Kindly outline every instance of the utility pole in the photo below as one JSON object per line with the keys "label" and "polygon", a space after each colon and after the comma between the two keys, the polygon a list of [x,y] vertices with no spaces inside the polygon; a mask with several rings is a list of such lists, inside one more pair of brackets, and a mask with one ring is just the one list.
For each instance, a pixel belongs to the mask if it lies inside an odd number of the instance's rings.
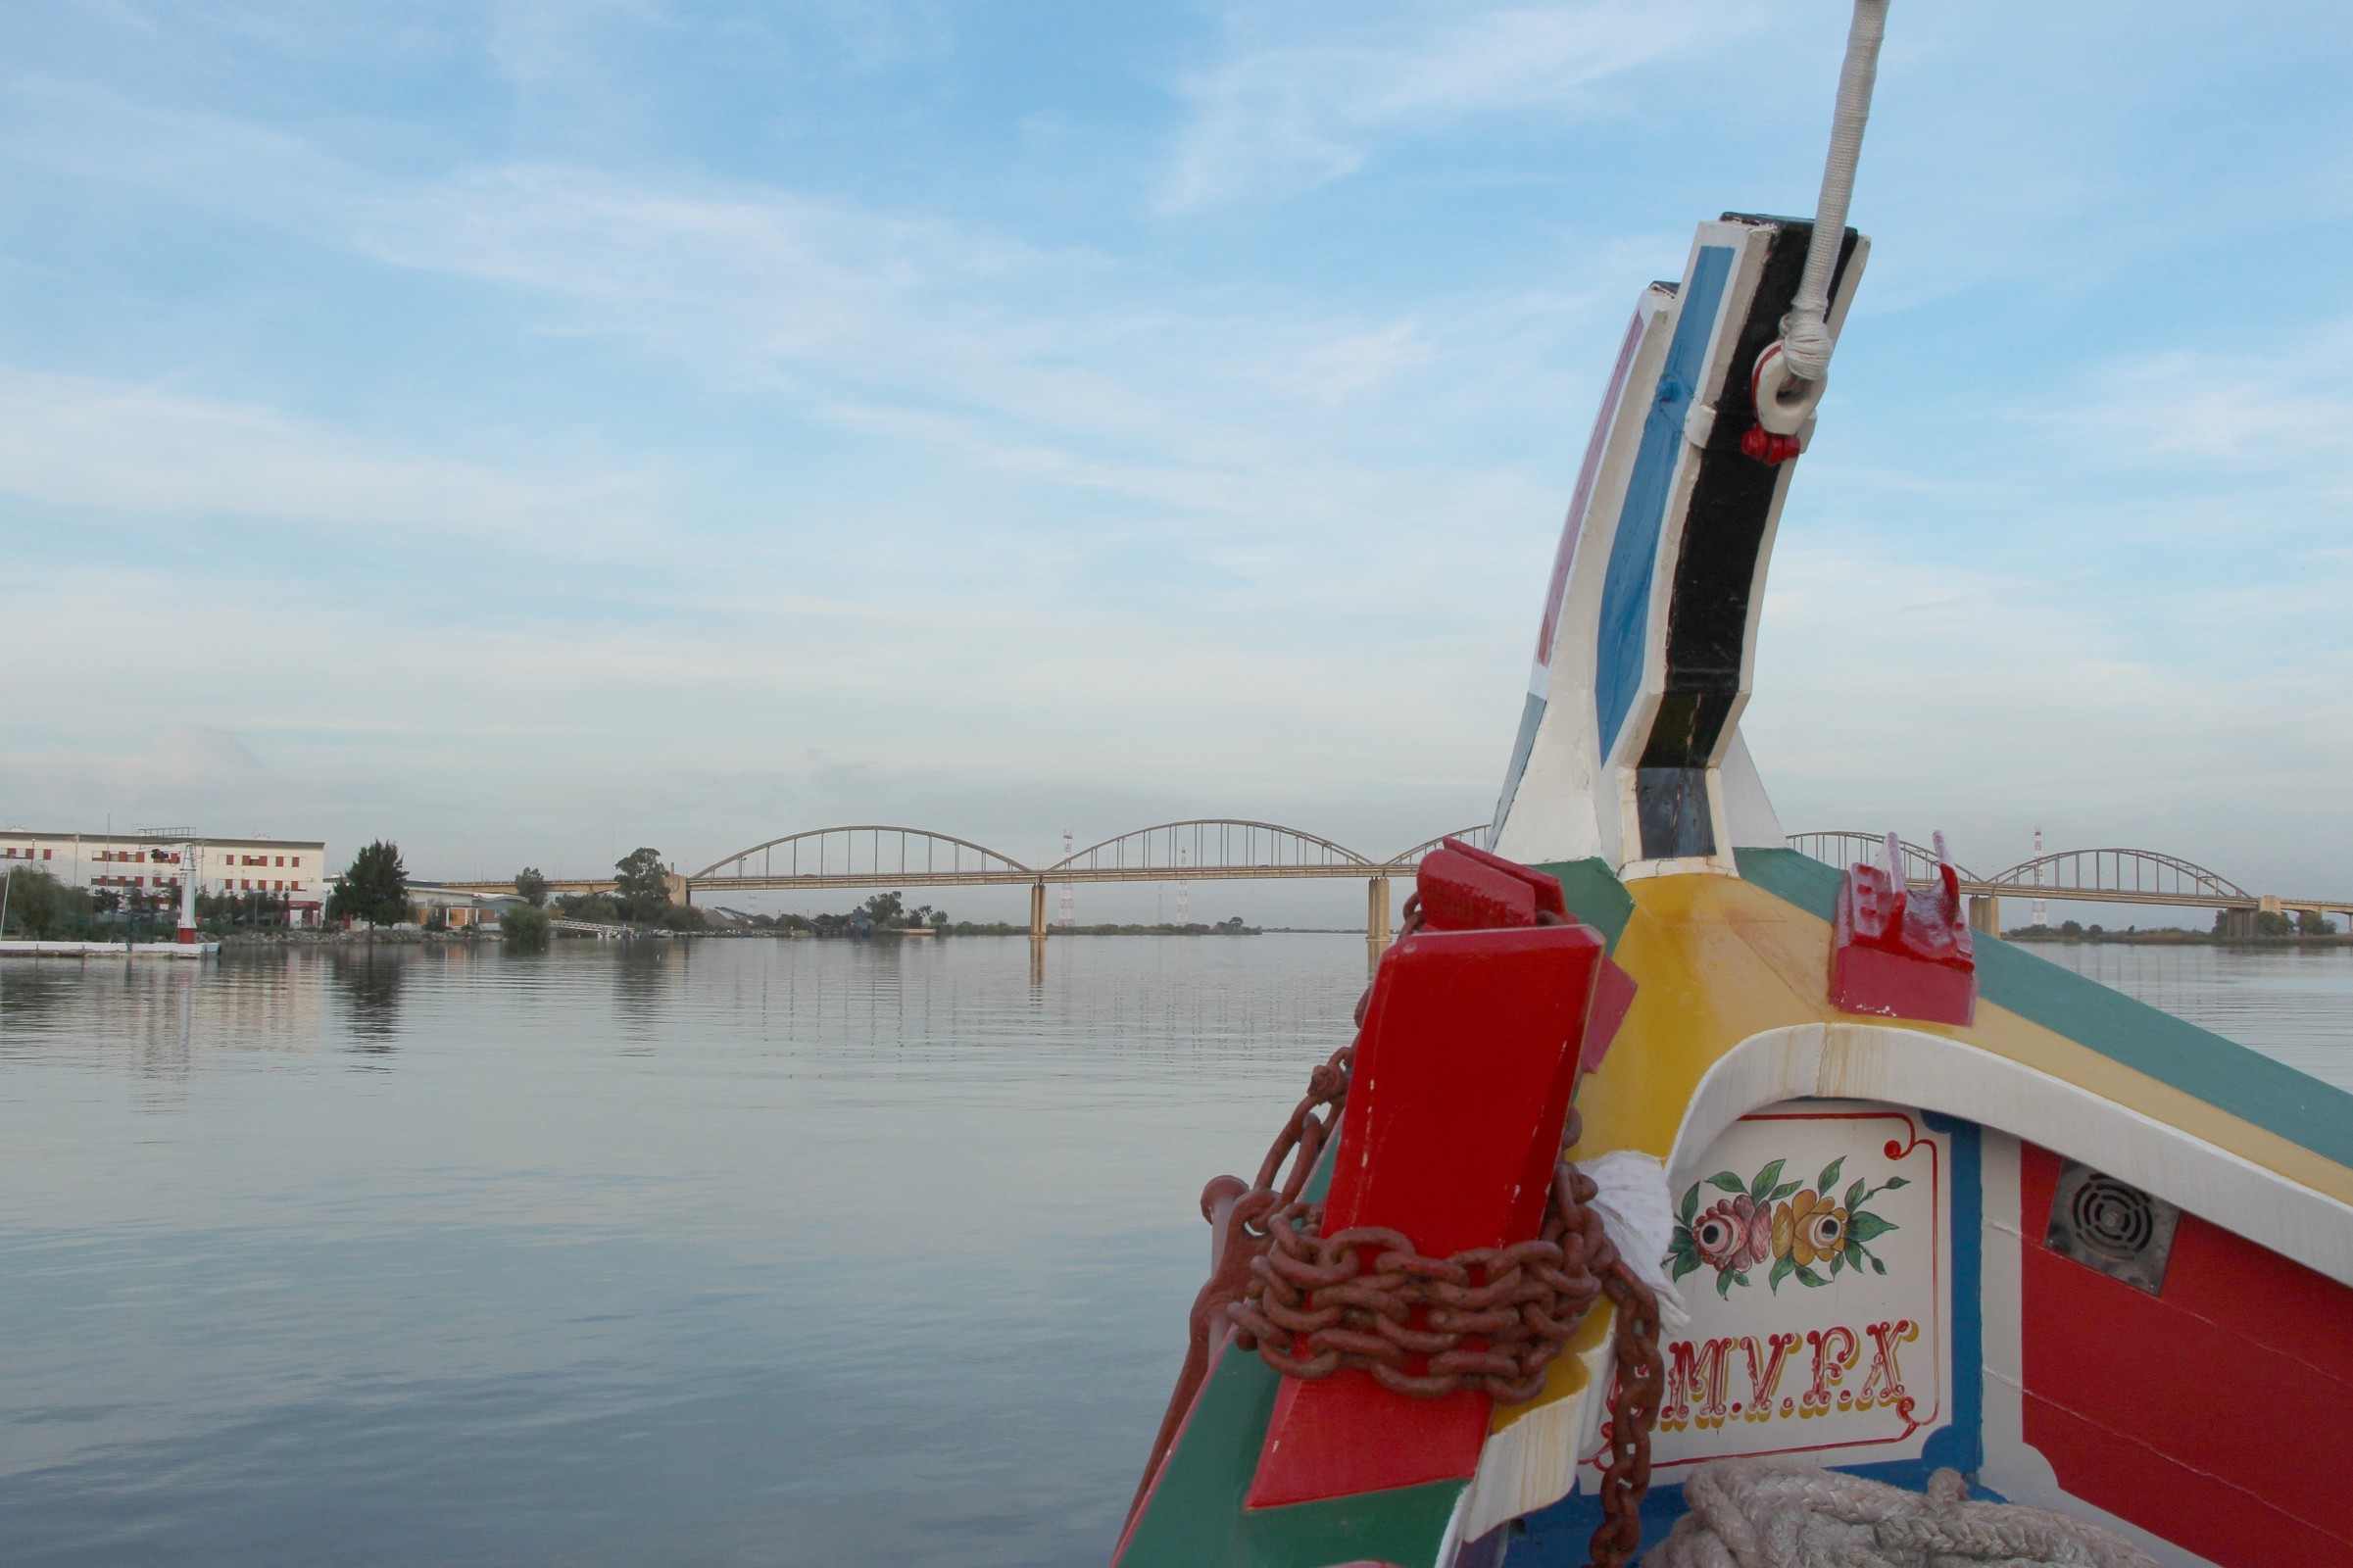
{"label": "utility pole", "polygon": [[[1075,925],[1074,901],[1074,884],[1066,877],[1060,887],[1058,913],[1058,922],[1066,931]],[[1074,836],[1067,828],[1063,834],[1062,860],[1067,861],[1074,852]]]}
{"label": "utility pole", "polygon": [[[2040,862],[2043,855],[2042,831],[2038,825],[2034,833],[2034,887],[2038,890],[2043,886],[2044,868]],[[2031,906],[2031,925],[2036,929],[2048,928],[2047,903],[2038,891]]]}

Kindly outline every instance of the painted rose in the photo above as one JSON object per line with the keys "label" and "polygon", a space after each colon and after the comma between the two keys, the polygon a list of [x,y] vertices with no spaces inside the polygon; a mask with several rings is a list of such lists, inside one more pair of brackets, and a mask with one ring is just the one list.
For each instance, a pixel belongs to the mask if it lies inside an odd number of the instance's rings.
{"label": "painted rose", "polygon": [[1779,1206],[1773,1216],[1771,1226],[1771,1245],[1774,1255],[1791,1257],[1799,1267],[1827,1261],[1847,1244],[1848,1211],[1831,1200],[1806,1189]]}
{"label": "painted rose", "polygon": [[1743,1270],[1770,1255],[1773,1226],[1768,1209],[1744,1194],[1721,1200],[1691,1222],[1691,1243],[1703,1262],[1716,1269]]}

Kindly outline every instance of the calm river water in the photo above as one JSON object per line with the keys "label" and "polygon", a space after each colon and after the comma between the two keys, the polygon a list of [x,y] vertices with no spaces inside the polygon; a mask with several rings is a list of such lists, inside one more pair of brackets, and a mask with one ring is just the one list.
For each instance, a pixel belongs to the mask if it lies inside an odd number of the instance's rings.
{"label": "calm river water", "polygon": [[[0,1556],[9,1564],[1096,1564],[1103,1560],[1180,1355],[1184,1309],[1206,1262],[1195,1195],[1209,1174],[1250,1170],[1310,1065],[1343,1041],[1365,968],[1360,938],[1272,935],[1256,939],[1071,939],[1033,972],[1023,938],[909,943],[565,944],[529,958],[483,947],[233,955],[217,966],[11,963],[0,982]],[[2072,947],[2050,956],[2353,1088],[2353,955]]]}

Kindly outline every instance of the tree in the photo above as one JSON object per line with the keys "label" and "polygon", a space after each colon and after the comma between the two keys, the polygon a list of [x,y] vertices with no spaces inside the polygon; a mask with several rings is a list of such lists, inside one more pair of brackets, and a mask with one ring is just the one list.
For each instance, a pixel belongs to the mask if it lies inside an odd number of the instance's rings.
{"label": "tree", "polygon": [[627,919],[645,922],[659,922],[671,905],[668,877],[658,850],[641,847],[616,862],[614,900]]}
{"label": "tree", "polygon": [[2307,936],[2323,936],[2335,934],[2336,929],[2335,922],[2317,910],[2300,910],[2296,916],[2297,934]]}
{"label": "tree", "polygon": [[397,845],[378,839],[360,850],[328,899],[325,912],[328,919],[357,919],[379,925],[399,924],[409,918],[410,908],[406,871]]}
{"label": "tree", "polygon": [[67,905],[66,891],[51,873],[34,868],[11,868],[8,874],[5,913],[19,928],[36,939],[46,938],[55,927]]}
{"label": "tree", "polygon": [[534,907],[544,907],[549,895],[549,884],[547,878],[535,867],[526,866],[515,874],[514,882],[516,893]]}
{"label": "tree", "polygon": [[517,950],[532,951],[546,947],[552,922],[545,909],[535,904],[505,909],[499,918],[503,939]]}

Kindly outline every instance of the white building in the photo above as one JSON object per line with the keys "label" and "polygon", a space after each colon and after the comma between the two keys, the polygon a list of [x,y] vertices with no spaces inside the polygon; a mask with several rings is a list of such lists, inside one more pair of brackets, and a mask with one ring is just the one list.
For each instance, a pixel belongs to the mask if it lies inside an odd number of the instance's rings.
{"label": "white building", "polygon": [[207,894],[265,892],[285,897],[295,924],[319,925],[330,880],[323,841],[294,841],[266,837],[219,838],[154,830],[115,834],[46,833],[12,827],[0,832],[0,871],[29,862],[73,887],[177,895],[186,854],[193,848],[198,891]]}

